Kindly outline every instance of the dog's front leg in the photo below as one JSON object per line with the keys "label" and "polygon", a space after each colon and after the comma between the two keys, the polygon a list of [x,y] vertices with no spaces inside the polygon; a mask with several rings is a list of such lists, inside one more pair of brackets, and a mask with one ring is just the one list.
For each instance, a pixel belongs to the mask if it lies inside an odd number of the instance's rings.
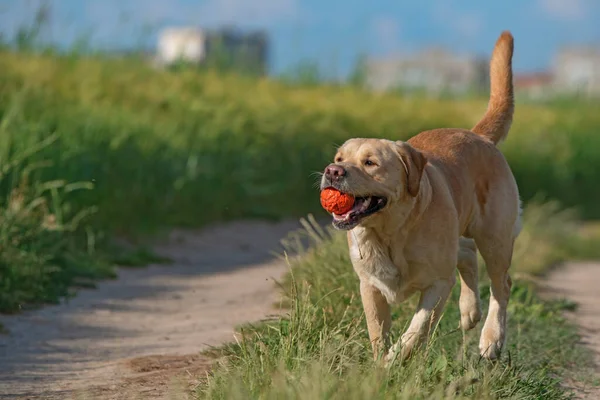
{"label": "dog's front leg", "polygon": [[380,290],[361,279],[360,286],[361,297],[366,318],[369,336],[372,345],[373,355],[376,361],[381,351],[386,351],[389,347],[389,333],[391,322],[391,314],[390,307],[386,299],[380,291]]}
{"label": "dog's front leg", "polygon": [[445,280],[439,280],[422,292],[417,309],[415,313],[408,329],[402,336],[399,342],[394,345],[385,358],[388,363],[394,359],[398,351],[398,346],[400,346],[400,357],[402,361],[407,359],[412,353],[417,346],[427,341],[429,335],[433,330],[438,322],[448,297],[455,282],[454,275],[451,279]]}

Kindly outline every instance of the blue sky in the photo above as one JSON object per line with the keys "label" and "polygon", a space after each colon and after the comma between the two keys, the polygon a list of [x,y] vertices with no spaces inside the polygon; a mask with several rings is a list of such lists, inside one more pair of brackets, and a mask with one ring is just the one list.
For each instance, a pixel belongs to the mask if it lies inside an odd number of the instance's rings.
{"label": "blue sky", "polygon": [[[414,51],[426,45],[442,45],[458,52],[488,55],[498,34],[504,29],[510,29],[515,37],[515,69],[522,71],[539,70],[548,66],[556,50],[563,45],[578,44],[594,44],[600,46],[600,0],[508,0],[492,2],[459,0],[239,0],[51,0],[52,12],[51,40],[66,46],[82,34],[90,34],[92,44],[100,46],[131,46],[137,43],[154,44],[155,36],[147,32],[166,25],[192,25],[215,27],[225,24],[234,24],[242,28],[263,28],[269,30],[272,47],[271,65],[274,72],[281,72],[303,60],[317,60],[330,73],[345,74],[350,70],[358,54],[381,56]],[[0,31],[10,36],[20,24],[29,19],[41,0],[0,0]]]}

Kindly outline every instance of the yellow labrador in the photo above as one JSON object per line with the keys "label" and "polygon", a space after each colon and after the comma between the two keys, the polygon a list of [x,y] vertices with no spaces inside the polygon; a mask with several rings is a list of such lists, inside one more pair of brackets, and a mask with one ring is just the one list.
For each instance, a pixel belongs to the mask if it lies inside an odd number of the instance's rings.
{"label": "yellow labrador", "polygon": [[509,133],[514,109],[512,75],[513,38],[509,32],[503,32],[496,43],[490,64],[491,94],[487,112],[473,129],[438,129],[422,132],[406,142],[380,139],[350,139],[339,148],[333,163],[326,167],[321,182],[321,189],[332,187],[356,197],[353,209],[342,215],[333,215],[333,225],[338,229],[347,230],[349,249],[353,266],[360,280],[360,291],[375,359],[381,350],[388,350],[387,361],[396,354],[398,343],[389,350],[390,304],[402,302],[418,290],[421,297],[410,325],[399,341],[401,358],[405,359],[417,345],[425,342],[438,320],[455,281],[455,269],[458,268],[461,280],[460,306],[462,330],[473,329],[482,317],[478,285],[477,248],[483,256],[491,282],[491,295],[488,314],[481,334],[479,347],[481,355],[489,359],[498,358],[505,341],[507,310],[511,285],[509,273],[514,242],[520,230],[520,203],[517,185],[507,161],[496,146]]}

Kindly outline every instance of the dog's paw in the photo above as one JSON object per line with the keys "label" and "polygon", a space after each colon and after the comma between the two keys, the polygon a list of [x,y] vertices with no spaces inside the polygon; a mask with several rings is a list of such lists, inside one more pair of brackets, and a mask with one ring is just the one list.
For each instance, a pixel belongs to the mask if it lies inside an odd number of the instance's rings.
{"label": "dog's paw", "polygon": [[398,344],[394,344],[387,352],[383,358],[383,364],[385,368],[389,368],[393,365],[396,360],[400,355],[399,346]]}
{"label": "dog's paw", "polygon": [[401,340],[392,346],[387,353],[384,360],[386,367],[393,365],[397,361],[401,363],[405,362],[412,356],[416,349],[424,343],[425,339],[423,336],[413,332],[407,332],[402,335]]}
{"label": "dog's paw", "polygon": [[484,329],[481,336],[479,345],[480,355],[487,360],[494,361],[500,358],[500,357],[504,343],[504,336],[499,332],[494,331],[490,329],[488,330]]}

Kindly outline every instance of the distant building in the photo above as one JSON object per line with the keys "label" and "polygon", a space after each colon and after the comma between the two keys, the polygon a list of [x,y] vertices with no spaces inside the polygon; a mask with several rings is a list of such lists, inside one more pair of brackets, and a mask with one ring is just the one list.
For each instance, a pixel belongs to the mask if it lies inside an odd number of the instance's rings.
{"label": "distant building", "polygon": [[534,99],[539,99],[551,95],[554,90],[554,77],[552,73],[548,72],[535,72],[533,73],[523,73],[514,75],[513,80],[516,96],[522,95]]}
{"label": "distant building", "polygon": [[372,89],[380,91],[392,89],[423,90],[430,93],[448,92],[454,94],[460,94],[472,91],[477,92],[486,92],[489,88],[489,64],[487,60],[471,56],[458,55],[439,48],[431,48],[407,57],[379,60],[368,60],[366,67],[366,85]]}
{"label": "distant building", "polygon": [[242,33],[230,28],[212,31],[206,31],[198,28],[182,27],[180,28],[167,28],[160,32],[157,45],[156,61],[158,65],[164,66],[173,64],[181,61],[193,64],[211,66],[219,69],[236,70],[263,75],[267,73],[268,67],[268,42],[266,33],[260,31],[248,33]]}
{"label": "distant building", "polygon": [[160,32],[157,45],[157,62],[161,65],[167,65],[181,61],[193,63],[200,63],[206,58],[206,36],[202,29],[185,27],[183,28],[167,28]]}
{"label": "distant building", "polygon": [[589,96],[600,96],[600,47],[567,47],[559,51],[554,59],[553,68],[557,90]]}

